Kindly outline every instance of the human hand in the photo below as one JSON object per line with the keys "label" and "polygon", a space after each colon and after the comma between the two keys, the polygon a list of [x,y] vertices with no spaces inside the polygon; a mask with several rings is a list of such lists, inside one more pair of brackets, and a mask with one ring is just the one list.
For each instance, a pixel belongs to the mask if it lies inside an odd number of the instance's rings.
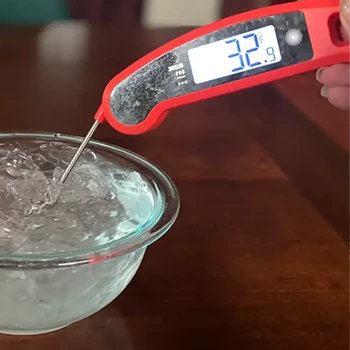
{"label": "human hand", "polygon": [[[338,64],[333,66],[319,69],[316,74],[316,79],[324,86],[321,90],[321,95],[329,100],[330,103],[336,107],[345,110],[349,110],[350,102],[350,66],[348,63]],[[350,37],[349,31],[350,7],[350,0],[340,0],[340,17],[344,36],[348,41]]]}

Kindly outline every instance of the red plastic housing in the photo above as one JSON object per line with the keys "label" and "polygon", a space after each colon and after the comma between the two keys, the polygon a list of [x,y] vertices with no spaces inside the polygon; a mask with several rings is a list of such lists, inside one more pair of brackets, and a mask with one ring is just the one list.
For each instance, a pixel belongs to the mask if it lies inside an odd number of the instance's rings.
{"label": "red plastic housing", "polygon": [[[152,130],[161,124],[168,112],[173,108],[184,105],[264,84],[327,66],[350,61],[349,50],[349,42],[341,40],[337,28],[337,22],[339,22],[339,0],[312,0],[301,2],[295,2],[272,6],[255,10],[232,16],[205,26],[201,27],[171,41],[140,59],[113,78],[106,87],[103,96],[101,106],[94,118],[101,122],[106,120],[113,128],[122,133],[132,135],[141,134]],[[160,103],[153,109],[145,120],[137,125],[126,125],[119,122],[112,114],[109,107],[109,101],[112,90],[127,77],[142,67],[160,56],[189,41],[224,27],[258,18],[285,13],[294,11],[302,11],[305,16],[314,53],[313,59],[309,61],[267,72],[240,80],[170,99]]]}

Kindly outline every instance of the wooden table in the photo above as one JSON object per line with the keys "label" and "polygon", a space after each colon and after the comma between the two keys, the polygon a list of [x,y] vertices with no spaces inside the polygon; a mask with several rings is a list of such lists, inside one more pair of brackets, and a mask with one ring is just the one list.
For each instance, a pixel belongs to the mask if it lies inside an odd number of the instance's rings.
{"label": "wooden table", "polygon": [[[319,94],[320,87],[311,73],[295,78],[174,110],[162,126],[150,134],[134,137],[120,135],[106,125],[100,126],[94,138],[131,149],[143,155],[166,171],[176,183],[181,194],[182,210],[177,222],[170,232],[150,248],[138,273],[126,291],[112,304],[94,316],[57,333],[30,338],[0,336],[0,350],[74,349],[79,350],[178,350],[275,349],[340,350],[348,348],[348,157],[348,115],[332,107]],[[92,116],[99,104],[102,90],[111,77],[145,53],[188,29],[155,30],[96,27],[74,22],[51,25],[45,28],[14,28],[4,27],[0,29],[1,131],[45,131],[85,135],[93,121]]]}

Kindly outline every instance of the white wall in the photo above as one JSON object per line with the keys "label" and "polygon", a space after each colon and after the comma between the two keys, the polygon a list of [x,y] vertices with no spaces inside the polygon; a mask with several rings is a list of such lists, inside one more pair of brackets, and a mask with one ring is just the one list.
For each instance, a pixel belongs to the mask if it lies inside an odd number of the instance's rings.
{"label": "white wall", "polygon": [[161,27],[184,26],[199,26],[207,24],[217,20],[220,18],[220,13],[222,6],[222,0],[145,0],[145,3],[143,17],[143,24],[148,27]]}

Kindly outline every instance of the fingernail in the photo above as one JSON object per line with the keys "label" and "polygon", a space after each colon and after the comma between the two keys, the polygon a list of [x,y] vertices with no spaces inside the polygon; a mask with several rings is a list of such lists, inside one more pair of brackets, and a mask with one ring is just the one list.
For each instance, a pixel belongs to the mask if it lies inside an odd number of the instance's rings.
{"label": "fingernail", "polygon": [[321,96],[327,98],[328,96],[328,87],[324,86],[321,90]]}
{"label": "fingernail", "polygon": [[340,3],[341,11],[345,11],[348,15],[350,12],[350,0],[340,0]]}
{"label": "fingernail", "polygon": [[320,68],[322,69],[318,69],[316,73],[316,80],[321,83],[321,74],[324,69],[325,68]]}
{"label": "fingernail", "polygon": [[341,0],[340,11],[340,13],[341,21],[347,32],[347,34],[349,34],[349,30],[350,14],[350,0]]}

